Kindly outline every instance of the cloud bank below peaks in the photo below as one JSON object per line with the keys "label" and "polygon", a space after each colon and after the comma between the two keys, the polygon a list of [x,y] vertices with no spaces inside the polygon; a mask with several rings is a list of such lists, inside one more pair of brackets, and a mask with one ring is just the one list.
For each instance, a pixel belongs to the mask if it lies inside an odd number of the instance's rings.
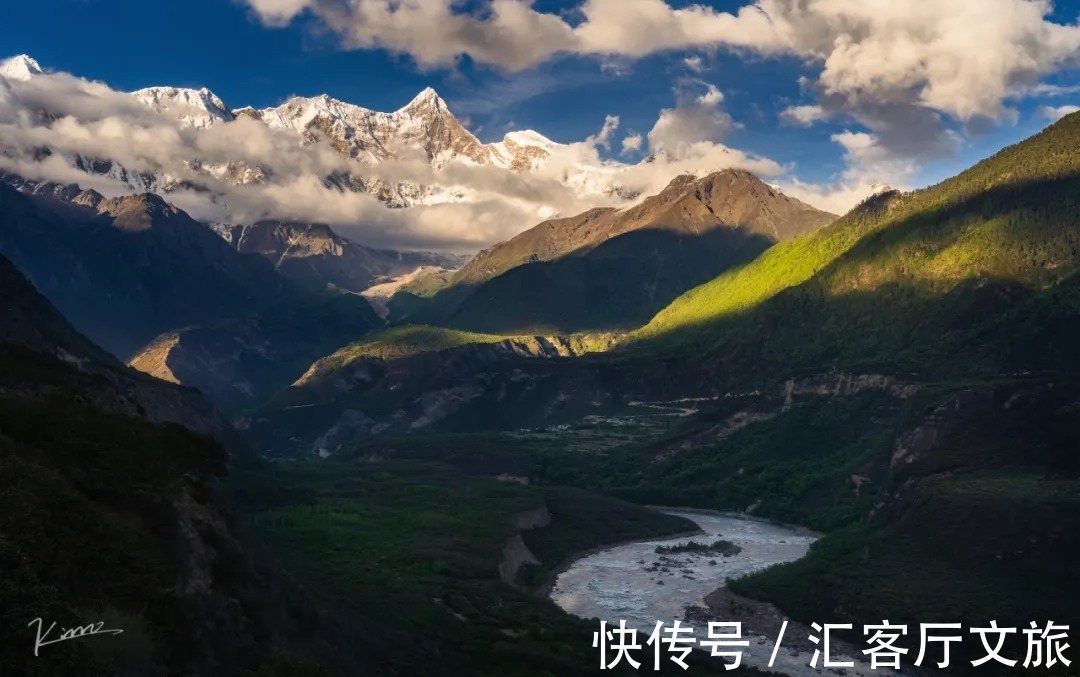
{"label": "cloud bank below peaks", "polygon": [[[166,105],[151,105],[153,98],[142,91],[135,96],[64,73],[40,73],[25,79],[0,79],[0,169],[31,179],[73,183],[111,195],[146,191],[159,192],[198,219],[240,224],[270,218],[330,224],[365,244],[406,248],[437,248],[468,252],[506,239],[554,214],[574,214],[593,207],[624,204],[629,197],[657,193],[679,173],[699,174],[737,166],[770,178],[780,176],[785,168],[770,160],[724,146],[720,141],[735,124],[722,108],[723,95],[714,87],[698,84],[696,93],[679,94],[676,107],[662,110],[647,138],[651,157],[634,165],[603,158],[613,148],[641,152],[646,141],[639,135],[620,136],[618,116],[607,116],[595,134],[577,143],[557,144],[535,133],[516,133],[509,138],[539,143],[548,155],[524,172],[458,158],[435,167],[423,149],[402,146],[389,159],[360,161],[336,151],[325,138],[272,127],[251,116],[230,111],[212,93],[183,91]],[[373,194],[384,187],[416,191],[414,206],[391,210]],[[191,106],[200,101],[212,101],[221,109],[211,120]]]}

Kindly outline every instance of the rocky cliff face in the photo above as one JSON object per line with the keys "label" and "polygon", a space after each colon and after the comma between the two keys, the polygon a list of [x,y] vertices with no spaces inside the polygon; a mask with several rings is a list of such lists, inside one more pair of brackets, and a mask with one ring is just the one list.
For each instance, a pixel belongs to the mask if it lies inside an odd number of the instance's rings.
{"label": "rocky cliff face", "polygon": [[522,537],[521,532],[545,527],[552,523],[552,515],[545,504],[544,506],[523,512],[515,516],[514,528],[519,532],[508,540],[502,551],[502,558],[498,568],[500,579],[516,588],[520,570],[527,565],[540,565],[540,561],[530,550]]}

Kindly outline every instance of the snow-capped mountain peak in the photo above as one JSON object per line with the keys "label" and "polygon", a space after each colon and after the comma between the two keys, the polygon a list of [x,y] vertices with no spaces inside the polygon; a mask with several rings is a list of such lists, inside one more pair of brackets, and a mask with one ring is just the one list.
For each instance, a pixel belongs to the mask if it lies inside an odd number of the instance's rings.
{"label": "snow-capped mountain peak", "polygon": [[448,110],[445,100],[431,87],[427,87],[419,93],[407,104],[397,112],[404,112],[417,109],[430,108],[440,109],[444,111]]}
{"label": "snow-capped mountain peak", "polygon": [[523,130],[511,131],[504,136],[504,142],[513,143],[522,146],[534,146],[550,150],[554,149],[563,145],[556,142],[533,130]]}
{"label": "snow-capped mountain peak", "polygon": [[338,121],[346,125],[360,123],[376,113],[368,109],[341,101],[327,95],[323,94],[313,97],[292,97],[279,106],[255,111],[255,116],[262,120],[272,128],[289,129],[302,133],[314,122],[321,117],[332,123]]}
{"label": "snow-capped mountain peak", "polygon": [[492,163],[516,171],[526,171],[536,168],[551,156],[554,151],[563,146],[532,130],[521,130],[507,133],[502,140],[489,146],[492,152]]}
{"label": "snow-capped mountain peak", "polygon": [[42,74],[44,71],[35,59],[25,54],[21,54],[6,59],[0,62],[0,76],[10,80],[16,80],[25,81],[30,80],[33,76]]}
{"label": "snow-capped mountain peak", "polygon": [[170,113],[186,124],[198,128],[205,128],[217,123],[235,120],[235,114],[225,105],[223,101],[207,88],[194,89],[170,87],[151,87],[132,92],[132,96],[152,109]]}
{"label": "snow-capped mountain peak", "polygon": [[[324,143],[357,165],[346,173],[322,178],[340,190],[368,193],[392,208],[470,201],[477,190],[451,181],[444,184],[437,178],[422,185],[412,180],[385,180],[367,169],[388,160],[421,161],[438,172],[455,163],[493,167],[516,173],[534,172],[562,156],[558,170],[566,186],[579,196],[620,195],[615,174],[603,163],[584,162],[566,150],[570,149],[533,130],[510,131],[500,142],[484,144],[456,118],[445,100],[431,87],[423,89],[405,105],[394,112],[380,112],[342,101],[325,94],[312,97],[293,97],[274,107],[259,109],[248,107],[232,108],[209,89],[160,86],[133,91],[129,95],[144,106],[198,131],[231,123],[242,117],[295,137],[300,145]],[[109,158],[77,156],[70,159],[74,167],[127,184],[135,191],[168,193],[180,186],[200,188],[199,173],[234,186],[256,185],[269,180],[274,168],[247,161],[244,157],[207,162],[199,158],[181,158],[150,171],[133,171]],[[27,79],[43,71],[31,57],[22,56],[0,61],[0,76]]]}

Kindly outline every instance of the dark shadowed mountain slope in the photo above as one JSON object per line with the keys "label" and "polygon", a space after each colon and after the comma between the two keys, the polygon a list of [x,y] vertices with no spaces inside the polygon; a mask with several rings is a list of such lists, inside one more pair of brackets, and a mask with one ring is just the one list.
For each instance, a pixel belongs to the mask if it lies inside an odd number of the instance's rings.
{"label": "dark shadowed mountain slope", "polygon": [[265,397],[287,386],[304,373],[312,362],[361,337],[382,323],[366,300],[355,294],[330,294],[301,304],[286,304],[267,312],[165,332],[144,346],[129,362],[133,367],[167,381],[197,387],[227,414],[258,403]]}
{"label": "dark shadowed mountain slope", "polygon": [[466,258],[457,255],[432,252],[403,252],[370,248],[338,235],[328,225],[263,221],[251,225],[220,227],[225,239],[240,252],[259,254],[270,260],[278,271],[314,289],[323,289],[330,286],[346,291],[361,292],[378,283],[414,272],[419,268],[432,267],[451,269],[459,268]]}
{"label": "dark shadowed mountain slope", "polygon": [[151,193],[107,200],[91,190],[71,196],[71,203],[49,197],[25,195],[8,186],[0,184],[0,251],[31,279],[77,329],[122,359],[165,330],[253,313],[301,298],[301,292],[261,257],[239,254],[209,229]]}
{"label": "dark shadowed mountain slope", "polygon": [[236,251],[209,228],[151,194],[112,199],[72,186],[23,184],[36,192],[28,196],[0,183],[0,253],[8,254],[77,329],[141,370],[165,380],[201,389],[217,405],[226,409],[246,404],[295,380],[311,362],[383,324],[367,301],[356,295],[315,289],[279,273],[264,256]]}
{"label": "dark shadowed mountain slope", "polygon": [[[391,656],[378,657],[380,640],[362,648],[338,633],[274,565],[245,552],[214,493],[215,481],[226,472],[226,450],[205,432],[224,438],[221,421],[198,392],[153,379],[126,367],[77,333],[9,261],[0,255],[0,569],[0,638],[7,650],[0,652],[0,673],[26,675],[327,674],[321,670],[348,662],[354,670],[372,670]],[[124,633],[50,645],[35,655],[33,618],[43,618],[44,632],[98,623]]]}
{"label": "dark shadowed mountain slope", "polygon": [[[682,175],[663,191],[628,209],[594,209],[578,216],[547,221],[509,241],[480,253],[450,280],[449,286],[430,298],[428,318],[463,329],[501,333],[593,331],[638,326],[682,292],[737,264],[751,259],[773,244],[811,232],[836,218],[777,192],[749,173],[738,170],[725,170],[700,179]],[[397,298],[391,307],[408,308],[408,298]]]}
{"label": "dark shadowed mountain slope", "polygon": [[[31,361],[50,365],[55,358],[58,372],[70,372],[70,380],[66,382],[97,406],[129,415],[137,415],[151,421],[177,423],[195,431],[215,437],[241,453],[243,448],[231,427],[218,414],[206,399],[194,390],[165,383],[127,367],[75,330],[71,325],[6,258],[0,255],[0,342],[10,352],[32,351],[49,357]],[[9,394],[26,395],[12,385],[21,379],[4,382],[0,389]],[[8,365],[10,377],[19,374],[19,360],[13,360]],[[36,394],[44,395],[55,389],[64,390],[63,386],[51,386]]]}

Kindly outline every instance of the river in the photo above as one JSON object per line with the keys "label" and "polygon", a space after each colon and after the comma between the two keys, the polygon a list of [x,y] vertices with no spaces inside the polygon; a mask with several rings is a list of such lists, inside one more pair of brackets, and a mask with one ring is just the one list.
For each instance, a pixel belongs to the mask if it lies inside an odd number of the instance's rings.
{"label": "river", "polygon": [[[686,606],[704,606],[704,597],[724,585],[728,577],[739,577],[776,564],[792,561],[804,556],[816,537],[787,527],[725,514],[670,509],[663,511],[693,521],[704,531],[704,535],[635,542],[587,555],[573,562],[556,580],[551,593],[551,599],[567,612],[583,618],[596,618],[616,623],[621,619],[639,630],[639,642],[643,645],[659,619],[669,625],[675,619],[684,620]],[[797,677],[826,674],[868,675],[885,676],[899,674],[889,669],[869,670],[869,664],[858,663],[852,668],[823,670],[809,667],[812,652],[787,647],[793,631],[790,625],[773,667],[768,666],[776,638],[749,636],[744,628],[743,638],[751,642],[743,651],[742,664]],[[721,538],[742,547],[742,553],[725,558],[715,554],[687,553],[669,555],[665,563],[655,551],[657,546],[683,544],[691,540],[701,543],[710,543]],[[643,653],[635,659],[651,668],[651,654]],[[707,637],[706,627],[695,627],[694,637],[699,640]],[[833,660],[853,660],[833,650]],[[656,565],[668,568],[667,572],[658,569]],[[822,624],[833,619],[818,619]],[[723,618],[725,622],[740,618]]]}

